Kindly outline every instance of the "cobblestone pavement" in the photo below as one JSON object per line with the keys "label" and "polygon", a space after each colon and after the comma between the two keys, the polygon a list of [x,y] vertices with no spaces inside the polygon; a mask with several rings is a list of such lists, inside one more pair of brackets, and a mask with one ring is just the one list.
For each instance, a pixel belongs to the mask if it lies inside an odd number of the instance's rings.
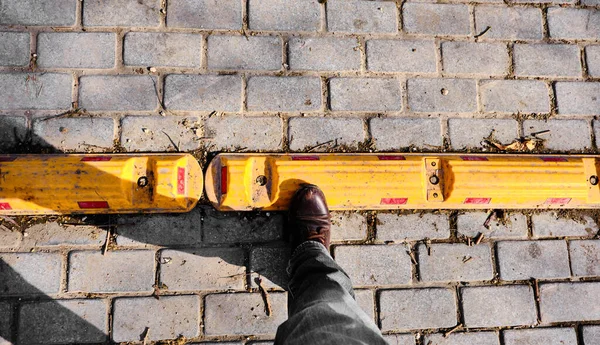
{"label": "cobblestone pavement", "polygon": [[[485,136],[507,145],[515,138],[548,129],[541,152],[597,152],[600,108],[600,1],[592,0],[367,1],[363,0],[0,0],[0,5],[0,146],[4,152],[239,151],[320,151],[482,151]],[[3,220],[0,230],[0,344],[53,344],[157,341],[177,338],[194,343],[271,344],[277,326],[286,319],[285,267],[288,254],[283,239],[283,214],[217,213],[205,205],[186,215],[90,217],[80,226],[55,218]],[[483,228],[486,212],[334,213],[334,256],[354,280],[360,305],[376,321],[392,345],[523,344],[600,345],[600,244],[597,212],[508,212],[488,229]],[[259,274],[273,310],[269,317],[256,282]],[[476,245],[465,244],[481,232],[486,236]],[[104,256],[108,228],[110,243]]]}

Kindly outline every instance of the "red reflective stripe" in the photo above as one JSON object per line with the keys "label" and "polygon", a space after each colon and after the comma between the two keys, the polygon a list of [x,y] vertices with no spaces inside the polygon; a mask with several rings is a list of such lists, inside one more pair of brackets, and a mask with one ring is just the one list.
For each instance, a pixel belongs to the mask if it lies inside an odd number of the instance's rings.
{"label": "red reflective stripe", "polygon": [[109,208],[108,202],[104,201],[82,201],[78,202],[78,204],[81,209],[96,209]]}
{"label": "red reflective stripe", "polygon": [[491,202],[491,198],[466,198],[464,202],[464,204],[488,204]]}
{"label": "red reflective stripe", "polygon": [[548,198],[545,203],[546,204],[567,204],[573,199],[569,198]]}
{"label": "red reflective stripe", "polygon": [[0,162],[14,162],[12,161],[16,160],[16,158],[15,156],[0,156]]}
{"label": "red reflective stripe", "polygon": [[488,161],[488,159],[487,157],[473,156],[461,156],[460,158],[464,161]]}
{"label": "red reflective stripe", "polygon": [[113,158],[109,156],[93,156],[91,157],[84,157],[80,160],[83,162],[88,162],[105,161],[109,161]]}
{"label": "red reflective stripe", "polygon": [[381,160],[405,160],[405,158],[404,156],[390,155],[385,155],[381,156],[378,156],[378,159]]}
{"label": "red reflective stripe", "polygon": [[177,194],[180,195],[186,194],[185,193],[186,171],[184,167],[182,167],[178,167],[177,182]]}
{"label": "red reflective stripe", "polygon": [[539,157],[545,162],[567,162],[568,160],[567,158],[561,157]]}
{"label": "red reflective stripe", "polygon": [[226,166],[222,166],[221,169],[221,185],[220,183],[221,194],[227,194],[228,178],[228,170]]}
{"label": "red reflective stripe", "polygon": [[12,208],[9,203],[0,203],[0,210],[12,210]]}
{"label": "red reflective stripe", "polygon": [[382,198],[380,204],[383,205],[402,205],[407,203],[408,199],[409,198]]}
{"label": "red reflective stripe", "polygon": [[314,161],[319,160],[321,159],[317,156],[293,156],[291,157],[293,161]]}

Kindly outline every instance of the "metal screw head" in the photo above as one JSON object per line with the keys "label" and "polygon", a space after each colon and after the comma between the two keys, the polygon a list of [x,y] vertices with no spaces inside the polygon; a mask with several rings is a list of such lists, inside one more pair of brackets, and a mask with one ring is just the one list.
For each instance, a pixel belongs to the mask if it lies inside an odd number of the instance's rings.
{"label": "metal screw head", "polygon": [[430,176],[429,180],[431,184],[436,185],[439,183],[439,177],[435,175],[431,175],[433,176]]}
{"label": "metal screw head", "polygon": [[256,178],[256,183],[261,186],[263,186],[267,184],[267,177],[263,175],[261,175]]}
{"label": "metal screw head", "polygon": [[433,193],[433,197],[436,198],[438,197],[438,193]]}
{"label": "metal screw head", "polygon": [[139,187],[143,187],[142,188],[147,186],[149,182],[147,177],[145,176],[143,176],[138,179],[137,184]]}
{"label": "metal screw head", "polygon": [[594,175],[593,175],[589,177],[589,181],[591,185],[597,185],[599,183],[599,179],[598,176]]}
{"label": "metal screw head", "polygon": [[431,166],[435,166],[434,167],[436,166],[436,162],[431,162]]}

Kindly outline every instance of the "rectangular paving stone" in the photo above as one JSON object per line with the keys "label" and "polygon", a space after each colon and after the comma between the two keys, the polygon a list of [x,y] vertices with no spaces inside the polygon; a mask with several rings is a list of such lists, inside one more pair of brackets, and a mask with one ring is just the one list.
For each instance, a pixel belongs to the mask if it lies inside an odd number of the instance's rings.
{"label": "rectangular paving stone", "polygon": [[570,277],[569,256],[566,242],[561,240],[553,241],[502,241],[497,243],[497,260],[499,264],[499,275],[502,280],[525,280],[533,278],[539,279],[550,278],[566,278]]}
{"label": "rectangular paving stone", "polygon": [[600,276],[600,240],[575,240],[569,242],[571,266],[574,276],[586,276],[591,277]]}
{"label": "rectangular paving stone", "polygon": [[205,127],[205,137],[209,138],[208,144],[211,150],[234,149],[239,149],[244,148],[251,151],[260,150],[269,150],[273,151],[282,149],[282,123],[280,118],[275,116],[265,117],[243,117],[239,115],[231,115],[233,116],[217,117],[213,116],[206,120]]}
{"label": "rectangular paving stone", "polygon": [[287,299],[285,293],[269,293],[269,297],[272,309],[271,315],[267,316],[265,312],[265,308],[263,300],[259,293],[241,293],[237,294],[216,294],[205,296],[205,314],[204,318],[205,334],[209,336],[252,334],[257,335],[270,334],[274,335],[278,326],[287,319]]}
{"label": "rectangular paving stone", "polygon": [[515,3],[519,4],[522,3],[526,3],[543,4],[547,3],[552,4],[572,4],[575,2],[572,0],[515,0]]}
{"label": "rectangular paving stone", "polygon": [[416,344],[415,340],[415,336],[412,334],[395,334],[391,335],[384,335],[383,337],[386,342],[390,345],[414,345]]}
{"label": "rectangular paving stone", "polygon": [[170,250],[163,250],[160,254],[160,282],[166,285],[169,291],[211,290],[226,289],[244,289],[245,283],[245,251],[240,248],[204,248],[202,249]]}
{"label": "rectangular paving stone", "polygon": [[488,27],[491,27],[482,38],[489,39],[524,40],[537,40],[542,39],[543,35],[542,16],[541,10],[537,8],[515,7],[487,6],[476,6],[474,11],[475,21],[475,32],[478,34],[482,32]]}
{"label": "rectangular paving stone", "polygon": [[455,333],[450,334],[446,337],[442,334],[433,334],[425,336],[424,344],[435,345],[465,345],[469,344],[488,345],[500,345],[498,333],[494,332],[475,332],[471,333],[465,332]]}
{"label": "rectangular paving stone", "polygon": [[600,12],[594,9],[579,9],[554,7],[548,9],[548,24],[550,37],[558,39],[600,39]]}
{"label": "rectangular paving stone", "polygon": [[115,124],[114,119],[110,118],[90,117],[74,117],[70,118],[39,119],[33,122],[33,141],[38,144],[47,147],[49,146],[61,151],[94,152],[103,152],[113,148],[115,136]]}
{"label": "rectangular paving stone", "polygon": [[588,74],[593,77],[600,77],[600,44],[595,46],[587,46],[585,49]]}
{"label": "rectangular paving stone", "polygon": [[121,145],[128,151],[189,151],[197,149],[202,146],[201,138],[203,135],[202,127],[204,122],[197,117],[151,116],[127,116],[122,119],[121,124],[122,129],[121,138]]}
{"label": "rectangular paving stone", "polygon": [[291,2],[284,0],[249,0],[248,5],[248,19],[250,29],[255,30],[295,31],[317,31],[320,26],[320,5],[318,1],[312,0],[299,0]]}
{"label": "rectangular paving stone", "polygon": [[288,45],[288,54],[289,66],[291,70],[333,71],[353,71],[360,70],[361,66],[361,60],[360,43],[355,38],[312,38],[290,38]]}
{"label": "rectangular paving stone", "polygon": [[0,345],[12,345],[11,338],[11,324],[12,320],[13,306],[8,302],[0,302]]}
{"label": "rectangular paving stone", "polygon": [[36,224],[24,230],[27,236],[23,238],[22,246],[33,248],[40,246],[93,246],[98,247],[104,244],[106,239],[106,230],[92,225],[79,225],[75,226],[69,225],[63,225],[58,222],[53,222],[49,221],[40,224]]}
{"label": "rectangular paving stone", "polygon": [[0,149],[7,149],[7,152],[21,141],[24,141],[28,132],[27,123],[27,119],[22,116],[12,116],[4,115],[0,117]]}
{"label": "rectangular paving stone", "polygon": [[125,35],[124,42],[124,46],[123,61],[125,65],[140,66],[192,67],[200,67],[201,60],[202,36],[197,34],[164,33],[130,32]]}
{"label": "rectangular paving stone", "polygon": [[600,319],[600,305],[592,302],[600,295],[600,283],[596,282],[579,282],[575,283],[554,283],[542,284],[540,287],[540,309],[541,319],[543,323],[559,322],[566,321],[590,321]]}
{"label": "rectangular paving stone", "polygon": [[242,2],[235,0],[178,0],[169,2],[167,12],[166,22],[168,27],[179,27],[205,29],[219,29],[240,30],[242,27]]}
{"label": "rectangular paving stone", "polygon": [[501,43],[482,43],[460,42],[443,42],[441,45],[442,52],[444,71],[449,73],[460,74],[479,74],[489,76],[499,76],[506,75],[510,64],[507,46]]}
{"label": "rectangular paving stone", "polygon": [[374,309],[375,311],[374,302],[374,298],[372,290],[354,290],[355,298],[356,302],[369,318],[375,321],[375,316]]}
{"label": "rectangular paving stone", "polygon": [[122,292],[153,291],[154,275],[155,251],[137,250],[135,251],[108,251],[105,256],[99,251],[75,251],[70,253],[69,258],[68,281],[68,291],[73,292]]}
{"label": "rectangular paving stone", "polygon": [[380,72],[436,72],[436,48],[434,40],[406,40],[381,39],[377,40],[368,40],[366,43],[367,65],[368,70]]}
{"label": "rectangular paving stone", "polygon": [[323,145],[315,150],[322,151],[326,150],[335,144],[355,147],[365,139],[362,119],[358,118],[342,118],[310,117],[297,117],[289,119],[289,144],[291,150],[301,150],[305,148],[311,148],[322,143],[333,141],[331,146]]}
{"label": "rectangular paving stone", "polygon": [[533,291],[531,287],[527,285],[512,285],[510,286],[488,287],[471,287],[462,289],[462,298],[465,326],[470,328],[481,327],[493,327],[516,326],[534,325],[537,319]]}
{"label": "rectangular paving stone", "polygon": [[250,276],[250,284],[252,288],[259,288],[256,279],[260,277],[262,286],[268,289],[286,289],[288,286],[289,277],[287,273],[287,268],[291,252],[289,247],[256,247],[251,250],[250,257],[250,270],[252,273]]}
{"label": "rectangular paving stone", "polygon": [[228,213],[218,212],[210,208],[206,208],[203,223],[204,238],[207,243],[229,243],[252,242],[267,242],[280,239],[282,234],[283,218],[281,214],[266,213],[250,218],[244,213]]}
{"label": "rectangular paving stone", "polygon": [[72,99],[72,88],[73,80],[71,74],[41,73],[7,73],[5,74],[0,74],[0,92],[3,100],[0,104],[0,110],[25,109],[53,109],[57,110],[70,108]]}
{"label": "rectangular paving stone", "polygon": [[555,85],[557,105],[559,114],[587,115],[596,115],[600,114],[600,97],[597,96],[600,92],[600,82],[590,82],[586,83],[578,82],[557,82]]}
{"label": "rectangular paving stone", "polygon": [[148,335],[148,340],[153,341],[167,339],[174,339],[180,336],[191,338],[197,336],[199,331],[199,301],[197,296],[161,296],[160,299],[149,297],[118,298],[114,301],[113,312],[113,327],[112,340],[116,342],[139,341],[141,335],[147,327],[151,330]]}
{"label": "rectangular paving stone", "polygon": [[86,0],[83,5],[83,26],[126,26],[155,27],[159,25],[160,21],[160,0],[140,0],[136,1],[122,0]]}
{"label": "rectangular paving stone", "polygon": [[476,84],[475,80],[461,79],[409,79],[407,84],[408,88],[408,105],[411,110],[417,112],[474,112],[477,108],[477,97]]}
{"label": "rectangular paving stone", "polygon": [[256,76],[248,78],[247,85],[247,107],[249,111],[307,111],[320,109],[321,103],[321,80],[317,77],[286,77],[264,76]]}
{"label": "rectangular paving stone", "polygon": [[468,281],[487,280],[491,280],[494,276],[492,266],[491,249],[488,244],[482,244],[470,247],[465,244],[430,244],[428,248],[425,244],[418,245],[418,256],[420,280],[424,282]]}
{"label": "rectangular paving stone", "polygon": [[80,77],[79,88],[79,106],[89,111],[102,111],[110,110],[119,111],[154,110],[157,105],[157,93],[154,85],[155,81],[154,77],[146,76],[135,76],[131,75],[113,76],[89,75]]}
{"label": "rectangular paving stone", "polygon": [[74,68],[113,68],[115,65],[115,53],[116,35],[113,33],[39,33],[37,40],[37,52],[38,56],[37,61],[38,66],[43,67]]}
{"label": "rectangular paving stone", "polygon": [[556,345],[577,345],[577,336],[574,328],[540,328],[538,329],[530,329],[506,330],[503,332],[504,336],[504,344],[509,345],[535,345],[539,344]]}
{"label": "rectangular paving stone", "polygon": [[544,134],[544,146],[546,149],[563,151],[572,150],[584,150],[591,147],[591,139],[589,125],[586,120],[550,120],[546,121],[536,120],[527,120],[523,122],[523,127],[525,134],[537,132],[544,130],[550,130],[550,132]]}
{"label": "rectangular paving stone", "polygon": [[558,216],[556,212],[546,212],[532,215],[532,226],[533,236],[537,238],[550,237],[577,236],[587,236],[592,237],[598,233],[599,229],[594,219],[588,216],[582,216],[581,219],[570,219]]}
{"label": "rectangular paving stone", "polygon": [[370,33],[393,33],[397,32],[397,11],[395,3],[391,2],[374,2],[355,0],[332,0],[327,2],[327,25],[328,31],[337,32]]}
{"label": "rectangular paving stone", "polygon": [[516,76],[529,76],[534,77],[538,76],[559,77],[580,77],[582,73],[580,58],[579,49],[576,45],[560,44],[514,44],[514,68]]}
{"label": "rectangular paving stone", "polygon": [[184,75],[172,74],[165,78],[164,96],[165,108],[176,110],[207,111],[239,111],[241,108],[241,102],[242,82],[240,76],[230,75]]}
{"label": "rectangular paving stone", "polygon": [[[202,242],[202,232],[201,225],[203,218],[202,207],[197,207],[190,212],[182,214],[146,215],[132,216],[134,215],[126,215],[120,216],[117,220],[118,227],[116,228],[117,238],[117,244],[120,246],[143,245],[173,246],[178,245],[185,245],[194,246]],[[169,228],[169,232],[164,230]]]}
{"label": "rectangular paving stone", "polygon": [[0,296],[15,295],[23,295],[54,294],[59,292],[61,279],[61,268],[62,256],[57,253],[0,253]]}
{"label": "rectangular paving stone", "polygon": [[77,299],[75,300],[57,300],[41,302],[26,303],[21,306],[20,311],[18,330],[18,343],[37,344],[91,343],[106,342],[108,332],[108,318],[107,305],[104,300],[92,299]]}
{"label": "rectangular paving stone", "polygon": [[336,111],[397,111],[402,110],[400,81],[394,78],[331,78],[329,83],[331,110]]}
{"label": "rectangular paving stone", "polygon": [[480,87],[481,98],[483,110],[487,112],[531,113],[550,113],[550,100],[547,86],[543,81],[527,80],[486,80],[481,82]]}
{"label": "rectangular paving stone", "polygon": [[372,118],[369,122],[372,137],[378,150],[382,151],[391,150],[397,150],[413,146],[416,147],[428,149],[442,145],[442,139],[440,123],[439,119],[417,118]]}
{"label": "rectangular paving stone", "polygon": [[448,130],[450,138],[451,146],[456,149],[473,148],[479,148],[486,147],[481,143],[492,134],[493,139],[504,144],[511,144],[518,135],[518,122],[511,119],[474,119],[450,118],[448,121]]}
{"label": "rectangular paving stone", "polygon": [[336,261],[346,272],[349,275],[354,286],[369,286],[392,285],[407,284],[411,282],[411,260],[407,252],[407,247],[403,245],[362,245],[358,246],[341,246],[335,247],[335,257]]}
{"label": "rectangular paving stone", "polygon": [[428,288],[424,289],[386,290],[381,291],[379,299],[380,313],[380,322],[382,331],[396,331],[422,329],[454,327],[457,323],[455,294],[453,290],[438,288]]}
{"label": "rectangular paving stone", "polygon": [[216,36],[212,35],[208,37],[208,50],[207,61],[209,69],[226,70],[280,70],[282,67],[282,42],[279,37],[269,36]]}
{"label": "rectangular paving stone", "polygon": [[506,238],[526,238],[528,233],[527,226],[527,220],[525,215],[520,213],[510,213],[506,214],[503,220],[492,220],[489,225],[489,229],[486,229],[483,225],[487,218],[488,217],[487,212],[468,212],[458,215],[457,222],[457,230],[459,234],[470,237],[475,237],[478,233],[482,233],[485,237],[497,239]]}
{"label": "rectangular paving stone", "polygon": [[595,344],[600,344],[600,326],[583,326],[582,328],[583,338],[584,344],[589,345],[587,344],[597,345]]}
{"label": "rectangular paving stone", "polygon": [[34,1],[12,0],[4,0],[0,5],[0,22],[3,25],[26,25],[33,26],[37,25],[50,26],[71,26],[75,24],[77,0],[42,0]]}
{"label": "rectangular paving stone", "polygon": [[30,54],[30,34],[27,32],[0,32],[0,66],[26,66],[29,64]]}
{"label": "rectangular paving stone", "polygon": [[367,221],[364,215],[360,214],[358,211],[352,212],[336,212],[331,212],[331,237],[332,241],[364,240],[367,235]]}
{"label": "rectangular paving stone", "polygon": [[467,5],[459,4],[443,4],[421,3],[406,3],[403,7],[403,27],[406,32],[415,34],[438,35],[470,35],[470,26],[469,11]]}
{"label": "rectangular paving stone", "polygon": [[425,213],[421,214],[414,214],[398,215],[390,213],[378,213],[377,218],[377,239],[384,241],[414,241],[426,239],[444,239],[450,236],[449,222],[448,215],[444,214]]}

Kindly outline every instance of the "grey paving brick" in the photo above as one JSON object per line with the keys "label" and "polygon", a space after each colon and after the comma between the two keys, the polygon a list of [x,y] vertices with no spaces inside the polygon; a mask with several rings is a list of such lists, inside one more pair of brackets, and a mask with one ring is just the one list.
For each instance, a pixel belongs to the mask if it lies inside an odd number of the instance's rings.
{"label": "grey paving brick", "polygon": [[168,290],[173,291],[235,289],[239,290],[244,289],[245,277],[246,270],[244,264],[245,254],[242,248],[205,248],[204,249],[174,250],[163,250],[160,254],[160,282],[166,285]]}
{"label": "grey paving brick", "polygon": [[29,64],[30,54],[30,34],[26,32],[0,32],[0,66],[26,66]]}
{"label": "grey paving brick", "polygon": [[538,76],[561,77],[579,77],[582,73],[579,49],[576,45],[558,44],[515,44],[514,49],[514,67],[516,76]]}
{"label": "grey paving brick", "polygon": [[197,296],[161,296],[159,300],[153,297],[129,298],[118,298],[114,301],[113,314],[113,330],[112,337],[114,342],[139,341],[141,335],[148,327],[150,331],[147,339],[153,341],[167,339],[174,339],[180,336],[188,338],[197,336],[199,331],[199,301]]}
{"label": "grey paving brick", "polygon": [[546,113],[550,112],[550,100],[547,86],[543,81],[525,80],[487,80],[481,82],[480,87],[481,98],[484,111],[490,112],[531,113]]}
{"label": "grey paving brick", "polygon": [[546,121],[530,120],[523,121],[523,127],[525,134],[533,133],[543,130],[551,130],[544,135],[544,148],[551,150],[558,150],[562,151],[573,150],[584,150],[591,147],[591,139],[589,125],[587,121],[583,120],[550,120]]}
{"label": "grey paving brick", "polygon": [[37,63],[39,67],[80,68],[113,68],[115,65],[115,53],[116,35],[113,33],[42,33],[38,34],[37,49],[38,56]]}
{"label": "grey paving brick", "polygon": [[431,345],[465,345],[469,344],[488,345],[499,345],[499,335],[495,332],[476,332],[472,333],[453,333],[446,337],[442,334],[438,334],[426,335],[424,343]]}
{"label": "grey paving brick", "polygon": [[206,121],[205,136],[210,138],[209,144],[211,149],[217,150],[228,149],[245,148],[250,151],[259,150],[280,150],[282,146],[282,123],[280,118],[275,116],[267,117],[253,117],[227,116],[225,117],[211,117]]}
{"label": "grey paving brick", "polygon": [[114,146],[115,130],[115,121],[111,118],[89,117],[74,117],[70,118],[39,119],[33,122],[33,137],[34,142],[44,146],[49,146],[62,151],[95,152],[102,152],[110,149]]}
{"label": "grey paving brick", "polygon": [[488,216],[486,212],[466,212],[468,213],[459,214],[457,220],[457,229],[459,234],[471,237],[475,237],[478,233],[482,233],[485,237],[497,239],[500,238],[527,238],[527,220],[525,215],[520,213],[510,213],[506,214],[503,220],[492,220],[489,225],[489,229],[486,229],[483,225]]}
{"label": "grey paving brick", "polygon": [[203,122],[198,117],[146,116],[127,116],[122,119],[121,124],[122,128],[121,139],[121,145],[128,151],[188,151],[197,149],[203,144],[199,139],[203,136],[202,129]]}
{"label": "grey paving brick", "polygon": [[515,0],[515,3],[519,4],[520,3],[530,3],[539,4],[537,3],[543,4],[547,3],[552,4],[572,4],[575,2],[572,0]]}
{"label": "grey paving brick", "polygon": [[379,299],[380,311],[380,322],[382,331],[395,330],[406,330],[430,328],[439,328],[452,327],[457,324],[455,294],[453,290],[437,288],[429,288],[425,289],[387,290],[381,291]]}
{"label": "grey paving brick", "polygon": [[387,343],[391,345],[414,345],[416,344],[415,340],[415,336],[412,334],[396,334],[392,335],[385,335],[383,336]]}
{"label": "grey paving brick", "polygon": [[539,279],[548,278],[566,278],[570,277],[569,256],[566,241],[556,240],[558,241],[503,241],[497,243],[497,255],[499,266],[499,275],[502,280],[525,280],[533,278]]}
{"label": "grey paving brick", "polygon": [[255,278],[260,277],[262,286],[266,288],[286,289],[288,285],[288,279],[287,268],[290,255],[290,247],[257,247],[252,249],[250,256],[250,270],[253,274],[250,276],[251,280],[251,286],[254,288],[259,288]]}
{"label": "grey paving brick", "polygon": [[577,345],[577,336],[574,328],[544,328],[540,329],[531,329],[509,330],[504,330],[504,343],[507,345],[533,345],[537,344],[560,345]]}
{"label": "grey paving brick", "polygon": [[153,291],[155,255],[154,251],[141,250],[137,251],[109,251],[104,255],[99,251],[75,251],[70,253],[69,258],[68,281],[68,290],[72,292],[116,292]]}
{"label": "grey paving brick", "polygon": [[4,0],[0,5],[0,23],[4,25],[34,25],[57,26],[71,26],[75,24],[77,0],[45,0],[33,1],[11,0]]}
{"label": "grey paving brick", "polygon": [[11,324],[12,320],[13,306],[8,302],[0,302],[0,345],[12,345],[11,338]]}
{"label": "grey paving brick", "polygon": [[497,76],[506,75],[510,64],[507,46],[501,43],[483,43],[461,42],[443,42],[441,45],[443,61],[444,71],[449,73],[460,74],[479,74],[489,76]]}
{"label": "grey paving brick", "polygon": [[206,335],[227,335],[252,334],[256,335],[267,334],[275,334],[277,327],[287,319],[286,293],[269,293],[272,312],[270,316],[265,315],[265,307],[260,293],[242,293],[240,294],[221,294],[209,295],[205,297],[205,313],[204,322]]}
{"label": "grey paving brick", "polygon": [[442,145],[442,139],[440,123],[439,119],[415,118],[374,118],[369,121],[371,133],[378,150],[396,150],[412,146],[421,147],[426,149]]}
{"label": "grey paving brick", "polygon": [[347,70],[359,70],[361,66],[361,60],[360,43],[355,38],[342,38],[337,37],[333,38],[293,38],[289,40],[288,49],[289,66],[291,70],[340,71]]}
{"label": "grey paving brick", "polygon": [[406,3],[403,7],[403,29],[409,33],[433,35],[470,35],[469,11],[467,6],[462,4],[440,4],[418,3]]}
{"label": "grey paving brick", "polygon": [[214,111],[239,111],[241,107],[241,96],[242,84],[240,76],[230,75],[168,75],[165,79],[164,95],[166,108],[177,110]]}
{"label": "grey paving brick", "polygon": [[228,70],[279,70],[282,66],[282,42],[279,37],[267,36],[253,36],[249,37],[241,36],[209,36],[208,41],[208,50],[207,61],[209,69]]}
{"label": "grey paving brick", "polygon": [[33,73],[22,74],[20,73],[0,74],[0,90],[3,100],[0,104],[0,109],[4,110],[19,109],[70,109],[72,98],[72,86],[73,80],[71,75],[67,74],[43,73],[45,74]]}
{"label": "grey paving brick", "polygon": [[31,303],[27,303],[21,306],[18,329],[18,342],[24,344],[42,343],[46,344],[85,343],[103,342],[107,340],[108,328],[108,319],[107,304],[102,300],[92,299],[80,300],[59,300]]}
{"label": "grey paving brick", "polygon": [[247,84],[247,107],[249,111],[303,111],[316,110],[320,109],[321,103],[321,80],[317,77],[284,77],[262,76],[256,76],[248,79]]}
{"label": "grey paving brick", "polygon": [[217,212],[207,207],[204,218],[203,229],[205,241],[211,243],[227,243],[250,242],[265,242],[280,239],[282,232],[283,216],[280,214],[262,214],[258,216],[250,218],[244,213],[229,213]]}
{"label": "grey paving brick", "polygon": [[375,312],[373,291],[369,290],[354,290],[355,298],[357,303],[369,318],[375,320]]}
{"label": "grey paving brick", "polygon": [[15,248],[19,246],[21,242],[22,237],[21,233],[17,230],[7,231],[3,229],[1,230],[0,231],[0,248]]}
{"label": "grey paving brick", "polygon": [[292,2],[283,0],[250,0],[248,3],[248,17],[250,30],[272,30],[295,31],[315,31],[319,29],[320,25],[320,3],[316,0],[301,0]]}
{"label": "grey paving brick", "polygon": [[585,49],[588,74],[593,77],[600,77],[600,44],[595,46],[587,46]]}
{"label": "grey paving brick", "polygon": [[582,326],[583,340],[585,345],[595,345],[600,344],[600,326],[584,326],[583,328]]}
{"label": "grey paving brick", "polygon": [[47,221],[43,223],[34,225],[24,230],[27,236],[23,238],[22,246],[33,248],[39,246],[67,246],[71,245],[84,246],[100,246],[105,243],[106,233],[105,229],[90,225],[79,225],[75,226],[67,225],[63,225],[58,222]]}
{"label": "grey paving brick", "polygon": [[600,319],[600,305],[596,303],[592,303],[600,294],[600,283],[596,282],[578,282],[576,283],[554,283],[542,284],[540,287],[540,309],[541,319],[543,323],[559,322],[564,321],[590,321]]}
{"label": "grey paving brick", "polygon": [[600,83],[559,82],[558,81],[555,85],[557,105],[559,114],[569,114],[592,115],[596,115],[600,114],[600,97],[597,96],[600,92]]}
{"label": "grey paving brick", "polygon": [[587,276],[591,277],[600,276],[600,240],[577,240],[569,242],[570,257],[572,270],[574,276]]}
{"label": "grey paving brick", "polygon": [[377,216],[377,239],[385,241],[412,241],[427,239],[444,239],[450,236],[449,222],[447,214],[436,214],[432,213],[416,214],[399,215],[388,213],[379,213]]}
{"label": "grey paving brick", "polygon": [[392,2],[372,2],[356,0],[332,0],[327,2],[327,25],[329,31],[338,32],[372,33],[381,32],[393,33],[397,31],[397,12],[396,5]]}
{"label": "grey paving brick", "polygon": [[203,216],[201,207],[198,207],[188,213],[178,214],[127,216],[122,216],[117,220],[118,226],[116,230],[117,235],[117,243],[119,246],[140,245],[156,245],[163,246],[186,245],[193,246],[201,243],[202,239],[202,233],[201,224]]}
{"label": "grey paving brick", "polygon": [[173,27],[197,28],[202,29],[223,29],[238,30],[242,28],[242,2],[235,0],[177,0],[168,3],[167,14],[167,26]]}
{"label": "grey paving brick", "polygon": [[462,243],[460,244],[432,244],[428,247],[422,244],[418,246],[418,255],[419,269],[421,281],[427,282],[434,281],[464,281],[489,280],[493,278],[494,274],[492,268],[493,264],[491,256],[491,250],[488,244],[482,244],[470,247]]}
{"label": "grey paving brick", "polygon": [[9,149],[13,147],[18,143],[25,140],[28,131],[27,126],[27,118],[20,116],[0,116],[0,150],[5,149]]}
{"label": "grey paving brick", "polygon": [[339,246],[335,248],[335,257],[336,261],[349,275],[354,286],[370,286],[391,285],[406,284],[411,282],[411,260],[407,252],[407,247],[403,245],[362,245],[360,246]]}
{"label": "grey paving brick", "polygon": [[394,78],[333,78],[329,80],[331,110],[362,111],[395,111],[402,110],[400,82]]}
{"label": "grey paving brick", "polygon": [[355,147],[365,139],[362,119],[358,118],[341,118],[309,117],[297,117],[289,119],[289,144],[291,150],[301,150],[308,147],[312,147],[329,141],[333,141],[330,146],[325,145],[318,148],[316,150],[324,151],[336,144],[341,145],[347,145],[351,147]]}
{"label": "grey paving brick", "polygon": [[515,120],[509,119],[466,119],[452,118],[448,120],[448,130],[452,147],[456,149],[471,148],[482,148],[482,141],[492,135],[495,140],[501,143],[510,144],[514,139],[518,137],[518,124]]}
{"label": "grey paving brick", "polygon": [[331,229],[331,239],[334,241],[357,240],[364,240],[367,235],[367,220],[363,215],[357,212],[335,212],[331,212],[331,220],[332,224]]}
{"label": "grey paving brick", "polygon": [[475,32],[478,34],[482,32],[488,27],[491,27],[482,38],[488,39],[525,40],[535,40],[542,39],[543,35],[541,10],[537,8],[515,7],[487,6],[476,6],[474,11],[475,19]]}
{"label": "grey paving brick", "polygon": [[554,7],[548,9],[548,24],[550,37],[560,39],[600,39],[600,12],[594,9],[579,9]]}
{"label": "grey paving brick", "polygon": [[594,219],[588,216],[582,216],[581,219],[574,220],[558,216],[556,212],[546,212],[532,215],[532,229],[534,237],[540,238],[547,237],[580,236],[587,236],[592,237],[598,233],[599,228]]}
{"label": "grey paving brick", "polygon": [[402,40],[382,39],[380,40],[369,40],[366,42],[367,64],[367,68],[372,71],[385,72],[436,72],[436,47],[433,40]]}
{"label": "grey paving brick", "polygon": [[475,80],[461,79],[408,79],[408,104],[410,109],[416,112],[471,112],[476,111],[477,105],[476,101],[477,97],[476,84]]}
{"label": "grey paving brick", "polygon": [[140,0],[136,1],[122,0],[86,0],[83,5],[83,26],[128,26],[155,27],[159,25],[160,19],[160,0]]}
{"label": "grey paving brick", "polygon": [[79,106],[84,109],[91,111],[122,110],[120,111],[143,110],[154,110],[157,105],[157,96],[154,84],[155,78],[148,76],[101,76],[81,76],[79,88]]}
{"label": "grey paving brick", "polygon": [[132,32],[125,35],[124,42],[124,52],[123,59],[125,65],[142,66],[192,67],[199,67],[201,62],[201,56],[202,36],[197,34],[167,33]]}
{"label": "grey paving brick", "polygon": [[60,254],[52,253],[0,253],[0,296],[13,295],[21,295],[54,294],[59,292],[61,276],[61,263],[62,259]]}
{"label": "grey paving brick", "polygon": [[464,314],[465,326],[470,328],[477,327],[490,327],[532,325],[536,324],[536,308],[534,302],[534,297],[532,288],[527,285],[513,285],[511,286],[489,287],[471,287],[462,289],[463,312]]}

